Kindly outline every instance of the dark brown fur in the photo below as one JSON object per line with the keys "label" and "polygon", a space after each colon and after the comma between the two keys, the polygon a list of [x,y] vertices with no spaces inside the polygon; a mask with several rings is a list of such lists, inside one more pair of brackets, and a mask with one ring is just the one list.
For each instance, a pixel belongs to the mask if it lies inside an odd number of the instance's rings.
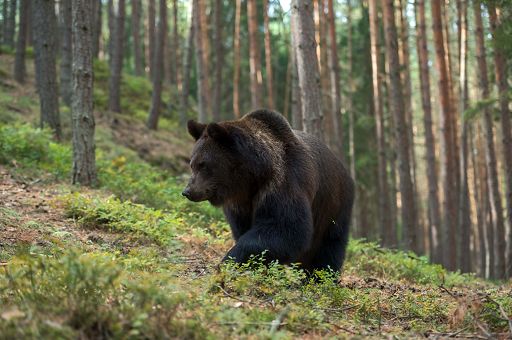
{"label": "dark brown fur", "polygon": [[349,231],[349,224],[354,196],[354,184],[342,162],[319,140],[301,131],[294,131],[280,113],[264,110],[260,110],[249,113],[239,120],[204,125],[189,120],[189,132],[197,141],[191,156],[192,177],[183,194],[193,201],[209,200],[213,205],[222,206],[236,242],[224,259],[231,258],[238,262],[244,262],[251,256],[266,251],[266,260],[278,260],[282,263],[300,263],[303,268],[310,270],[329,267],[334,270],[340,269],[344,259]]}

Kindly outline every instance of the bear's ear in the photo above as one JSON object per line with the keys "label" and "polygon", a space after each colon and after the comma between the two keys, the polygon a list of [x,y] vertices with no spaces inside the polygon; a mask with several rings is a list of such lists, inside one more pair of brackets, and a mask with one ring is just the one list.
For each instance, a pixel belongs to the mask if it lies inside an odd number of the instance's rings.
{"label": "bear's ear", "polygon": [[219,124],[215,123],[210,123],[207,127],[207,134],[213,139],[223,144],[227,144],[231,141],[231,137],[227,129]]}
{"label": "bear's ear", "polygon": [[206,124],[199,123],[193,120],[189,120],[187,124],[188,130],[188,131],[193,138],[197,141],[201,136],[206,127]]}

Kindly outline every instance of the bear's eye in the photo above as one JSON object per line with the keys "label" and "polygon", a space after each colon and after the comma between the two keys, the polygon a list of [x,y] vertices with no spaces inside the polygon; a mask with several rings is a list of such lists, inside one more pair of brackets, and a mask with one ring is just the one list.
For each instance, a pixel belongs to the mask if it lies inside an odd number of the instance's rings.
{"label": "bear's eye", "polygon": [[203,161],[202,161],[198,163],[197,166],[197,170],[201,170],[205,168],[206,166],[205,162]]}

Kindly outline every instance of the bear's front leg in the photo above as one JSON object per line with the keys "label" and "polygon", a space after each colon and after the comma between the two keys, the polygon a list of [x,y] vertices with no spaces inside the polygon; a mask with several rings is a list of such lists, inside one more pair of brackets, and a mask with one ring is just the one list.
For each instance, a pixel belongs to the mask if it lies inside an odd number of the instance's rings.
{"label": "bear's front leg", "polygon": [[313,231],[313,224],[311,210],[307,199],[298,197],[294,198],[286,197],[279,197],[276,195],[268,195],[256,210],[253,224],[250,229],[239,238],[236,244],[226,255],[224,261],[232,258],[235,262],[242,263],[247,261],[253,255],[259,255],[265,251],[265,260],[270,261],[277,260],[281,263],[293,263],[299,261],[302,254],[310,248]]}

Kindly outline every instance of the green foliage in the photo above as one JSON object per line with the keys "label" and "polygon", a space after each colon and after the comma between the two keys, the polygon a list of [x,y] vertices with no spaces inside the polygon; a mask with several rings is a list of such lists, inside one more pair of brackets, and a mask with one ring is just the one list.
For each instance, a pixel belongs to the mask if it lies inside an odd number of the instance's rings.
{"label": "green foliage", "polygon": [[0,125],[0,162],[5,164],[14,161],[31,165],[37,162],[41,162],[47,159],[51,136],[50,131],[47,130],[35,129],[27,124],[16,124],[12,125]]}
{"label": "green foliage", "polygon": [[170,212],[165,213],[160,210],[151,209],[139,204],[135,204],[128,201],[123,202],[118,199],[111,197],[104,199],[92,198],[76,193],[62,197],[68,217],[76,218],[81,225],[90,228],[98,228],[135,235],[143,239],[147,239],[161,246],[176,246],[176,242],[174,238],[178,229],[185,230],[185,225],[182,219]]}
{"label": "green foliage", "polygon": [[[186,327],[174,319],[179,304],[184,300],[184,295],[176,293],[175,287],[159,277],[142,274],[136,276],[128,274],[114,256],[108,253],[91,253],[83,254],[76,250],[71,250],[63,253],[59,252],[50,257],[34,257],[24,256],[13,259],[0,276],[0,298],[3,313],[0,322],[2,337],[9,338],[61,338],[65,339],[86,338],[144,338],[181,337]],[[198,334],[206,333],[197,326]]]}
{"label": "green foliage", "polygon": [[345,272],[354,273],[382,278],[398,280],[404,280],[413,283],[420,284],[443,285],[450,286],[473,282],[476,278],[467,274],[464,275],[452,272],[449,272],[440,265],[429,263],[427,257],[419,257],[413,253],[380,248],[376,243],[368,243],[361,240],[352,240],[349,245],[347,256],[349,260],[345,268]]}

